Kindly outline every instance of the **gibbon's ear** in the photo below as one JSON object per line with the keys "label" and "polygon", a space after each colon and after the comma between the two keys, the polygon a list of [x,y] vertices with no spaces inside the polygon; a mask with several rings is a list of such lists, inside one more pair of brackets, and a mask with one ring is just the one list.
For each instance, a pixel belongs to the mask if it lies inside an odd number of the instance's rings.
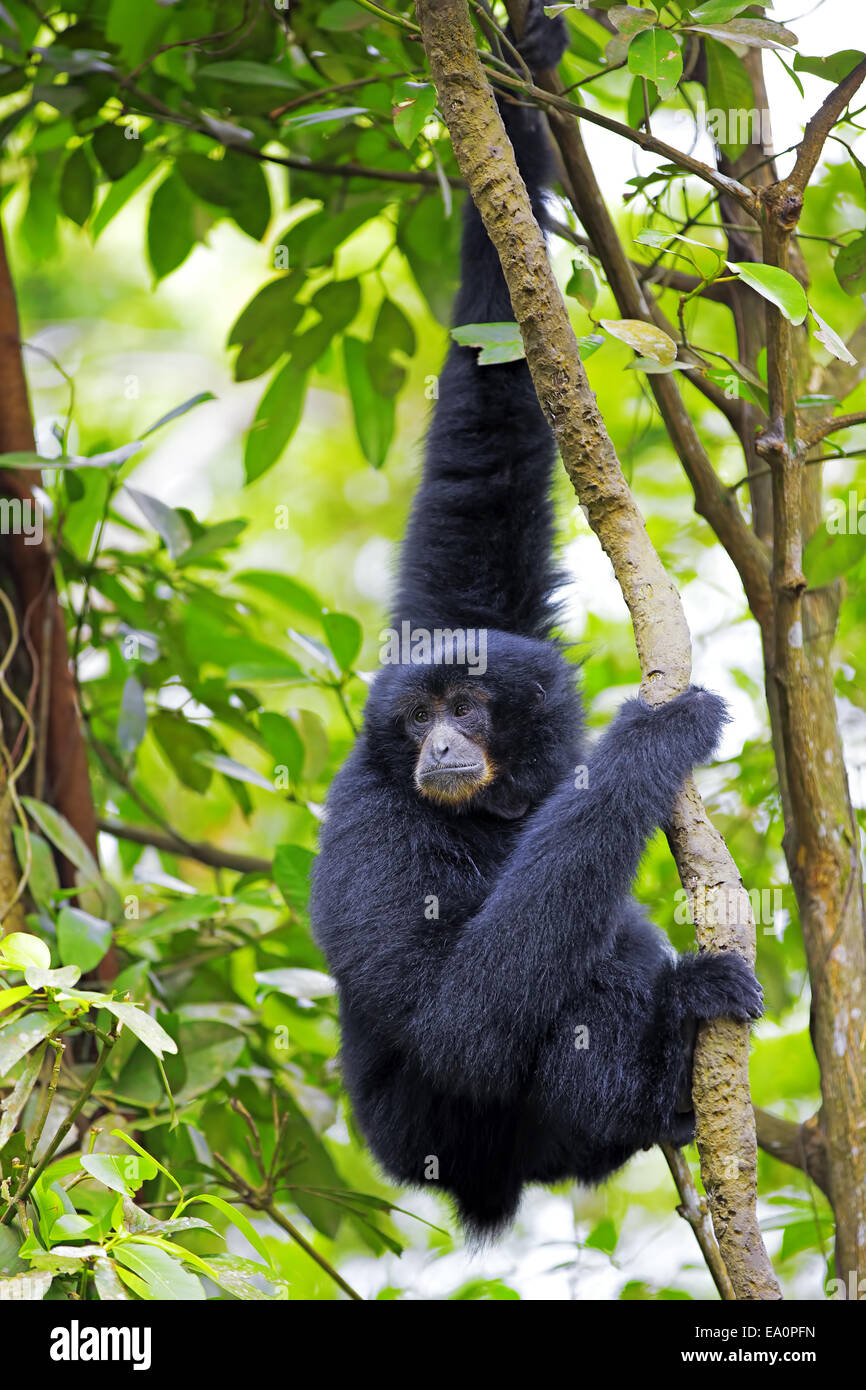
{"label": "gibbon's ear", "polygon": [[546,701],[546,693],[544,688],[538,681],[534,681],[533,683],[535,702],[539,705],[543,705]]}

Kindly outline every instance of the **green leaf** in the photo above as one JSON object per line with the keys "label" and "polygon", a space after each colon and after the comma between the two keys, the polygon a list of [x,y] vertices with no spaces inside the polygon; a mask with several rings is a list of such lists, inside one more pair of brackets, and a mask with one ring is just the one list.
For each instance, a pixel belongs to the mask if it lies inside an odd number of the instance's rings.
{"label": "green leaf", "polygon": [[[20,1116],[39,1077],[46,1048],[44,1043],[31,1052],[11,1092],[4,1097],[0,1110],[0,1150],[2,1150],[14,1132]],[[4,1250],[3,1237],[8,1234],[7,1228],[0,1227],[0,1272],[12,1273],[16,1271],[9,1268],[4,1259]],[[7,993],[25,994],[30,992],[27,987]],[[0,993],[0,1008],[2,1008],[2,993]]]}
{"label": "green leaf", "polygon": [[[654,25],[656,17],[654,11],[648,8],[617,4],[612,6],[608,10],[608,17],[619,32],[624,35],[633,35]],[[545,12],[549,14],[551,10],[545,6]]]}
{"label": "green leaf", "polygon": [[364,456],[374,468],[380,468],[385,462],[393,435],[394,423],[394,408],[393,401],[378,394],[373,388],[367,364],[367,343],[346,334],[343,340],[343,347],[346,378],[352,402],[356,432]]}
{"label": "green leaf", "polygon": [[819,77],[836,85],[840,84],[849,74],[866,56],[862,50],[843,50],[834,54],[821,56],[808,56],[797,52],[794,57],[793,66],[796,71],[806,72]]}
{"label": "green leaf", "polygon": [[866,231],[843,246],[837,254],[834,265],[836,277],[841,287],[848,295],[855,296],[866,292]]}
{"label": "green leaf", "polygon": [[799,325],[804,321],[808,308],[805,292],[798,280],[788,272],[779,268],[758,263],[727,263],[728,267],[753,289],[776,306],[783,315],[794,325]]}
{"label": "green leaf", "polygon": [[665,367],[676,361],[677,345],[670,336],[654,325],[641,320],[626,319],[618,320],[601,319],[599,324],[612,336],[626,343],[641,355],[650,358]]}
{"label": "green leaf", "polygon": [[146,1243],[132,1242],[122,1242],[114,1247],[113,1253],[115,1261],[137,1276],[146,1289],[146,1297],[158,1301],[203,1301],[206,1296],[199,1278],[184,1267],[180,1261],[157,1247]]}
{"label": "green leaf", "polygon": [[341,32],[347,32],[365,27],[370,23],[369,16],[359,12],[357,5],[351,0],[336,0],[327,5],[320,12],[317,19],[318,27],[326,31]]}
{"label": "green leaf", "polygon": [[187,568],[199,564],[208,556],[231,547],[247,527],[249,523],[244,518],[235,518],[206,528],[179,557],[178,568]]}
{"label": "green leaf", "polygon": [[54,897],[60,890],[60,886],[53,854],[47,841],[41,836],[32,831],[25,833],[23,826],[17,825],[13,827],[13,839],[19,864],[23,870],[27,860],[27,842],[29,841],[31,862],[28,889],[39,907],[50,907]]}
{"label": "green leaf", "polygon": [[631,72],[654,82],[663,101],[669,99],[675,92],[683,71],[682,53],[671,31],[658,27],[638,32],[631,40],[628,50],[628,67]]}
{"label": "green leaf", "polygon": [[436,90],[432,84],[404,81],[395,88],[392,103],[392,111],[395,133],[405,148],[409,149],[416,139],[435,109],[437,97]]}
{"label": "green leaf", "polygon": [[613,1220],[607,1216],[594,1226],[583,1243],[585,1248],[600,1250],[606,1254],[613,1255],[618,1242],[618,1234],[616,1226]]}
{"label": "green leaf", "polygon": [[198,76],[244,86],[282,88],[288,92],[301,90],[299,83],[278,67],[247,60],[232,60],[207,64],[198,69]]}
{"label": "green leaf", "polygon": [[360,283],[356,277],[345,281],[332,281],[317,290],[311,301],[313,307],[328,326],[332,336],[344,330],[355,317],[360,307]]}
{"label": "green leaf", "polygon": [[238,1208],[231,1205],[220,1197],[210,1194],[200,1194],[192,1197],[186,1205],[190,1205],[194,1202],[203,1202],[218,1210],[236,1227],[264,1261],[269,1271],[274,1269],[273,1262],[266,1246],[262,1238],[248,1219]]}
{"label": "green leaf", "polygon": [[480,347],[482,350],[478,358],[478,365],[490,365],[518,360],[525,358],[525,349],[518,325],[513,322],[462,325],[451,330],[451,337],[462,346]]}
{"label": "green leaf", "polygon": [[150,203],[147,228],[148,257],[156,280],[160,281],[180,266],[186,259],[196,242],[195,205],[182,180],[175,174],[171,174],[156,189]]}
{"label": "green leaf", "polygon": [[306,915],[310,889],[309,876],[315,856],[312,851],[294,844],[281,844],[276,847],[273,869],[274,880],[288,906],[301,914]]}
{"label": "green leaf", "polygon": [[343,124],[355,116],[367,113],[368,108],[357,106],[348,106],[339,108],[331,108],[324,110],[305,113],[285,119],[282,128],[291,130],[302,129],[309,126],[314,126],[336,122]]}
{"label": "green leaf", "polygon": [[216,1022],[204,1020],[182,1024],[178,1029],[179,1057],[167,1066],[167,1079],[178,1104],[184,1106],[196,1097],[222,1084],[227,1074],[236,1064],[245,1046],[245,1037],[233,1027]]}
{"label": "green leaf", "polygon": [[372,337],[366,349],[366,365],[373,389],[381,396],[392,397],[398,393],[407,377],[406,369],[399,358],[413,355],[416,344],[414,329],[404,313],[393,301],[386,298],[380,304]]}
{"label": "green leaf", "polygon": [[95,1258],[93,1266],[94,1281],[96,1292],[100,1301],[116,1301],[125,1300],[129,1298],[123,1284],[118,1276],[115,1265],[104,1254]]}
{"label": "green leaf", "polygon": [[244,459],[246,483],[251,483],[260,478],[276,464],[284,452],[301,420],[307,385],[307,377],[290,361],[275,376],[262,398],[247,437]]}
{"label": "green leaf", "polygon": [[91,143],[94,154],[103,170],[113,182],[121,179],[133,170],[141,158],[142,148],[140,139],[135,138],[136,129],[133,125],[121,126],[109,123],[100,127],[94,132]]}
{"label": "green leaf", "polygon": [[708,109],[706,119],[709,132],[727,158],[734,161],[745,151],[752,133],[750,123],[756,110],[754,91],[748,70],[734,52],[724,44],[708,37],[704,41],[707,74],[706,83]]}
{"label": "green leaf", "polygon": [[165,1053],[177,1053],[177,1045],[171,1037],[151,1015],[131,1004],[106,1001],[103,1006],[118,1019],[121,1024],[137,1037],[157,1058],[162,1059]]}
{"label": "green leaf", "polygon": [[43,968],[50,967],[50,951],[47,945],[37,937],[28,933],[14,932],[0,940],[0,963],[6,967],[21,970],[31,965]]}
{"label": "green leaf", "polygon": [[844,533],[831,533],[825,524],[810,539],[804,551],[803,568],[810,588],[824,587],[849,571],[866,559],[866,538],[855,531]]}
{"label": "green leaf", "polygon": [[322,972],[303,968],[282,968],[256,972],[254,978],[258,983],[294,998],[312,1000],[336,995],[336,981]]}
{"label": "green leaf", "polygon": [[228,211],[238,226],[255,240],[261,240],[267,230],[271,216],[270,194],[266,178],[259,162],[229,149],[220,160],[193,153],[184,153],[177,156],[176,167],[187,186],[195,195],[211,205]]}
{"label": "green leaf", "polygon": [[132,1196],[144,1182],[150,1180],[156,1176],[158,1170],[157,1165],[152,1159],[126,1154],[122,1155],[90,1153],[80,1156],[81,1167],[88,1173],[109,1188],[125,1196]]}
{"label": "green leaf", "polygon": [[29,986],[25,985],[8,988],[0,989],[0,1014],[5,1012],[33,992]]}
{"label": "green leaf", "polygon": [[592,335],[580,336],[577,339],[581,360],[584,361],[604,345],[605,339],[603,335],[599,334],[590,334]]}
{"label": "green leaf", "polygon": [[701,22],[724,23],[733,18],[743,10],[749,8],[750,0],[706,0],[706,2],[689,10],[691,20]]}
{"label": "green leaf", "polygon": [[95,859],[79,835],[64,817],[52,807],[32,797],[26,796],[21,798],[22,804],[32,818],[47,837],[75,867],[79,869],[88,881],[96,883],[101,882],[101,875]]}
{"label": "green leaf", "polygon": [[145,439],[168,423],[183,416],[201,404],[218,399],[212,392],[206,390],[198,393],[170,410],[145,429],[141,434],[140,439]]}
{"label": "green leaf", "polygon": [[702,33],[729,43],[734,44],[773,49],[788,47],[795,47],[798,41],[797,36],[780,24],[770,20],[753,18],[733,19],[724,24],[695,24],[687,26],[689,30]]}
{"label": "green leaf", "polygon": [[363,634],[360,624],[353,616],[343,613],[328,613],[322,615],[322,625],[327,643],[342,671],[347,672],[351,670],[360,652]]}
{"label": "green leaf", "polygon": [[117,728],[117,736],[120,747],[127,753],[133,753],[144,737],[147,721],[147,713],[143,688],[135,676],[131,676],[125,682],[122,695]]}
{"label": "green leaf", "polygon": [[286,716],[270,711],[263,711],[259,716],[259,728],[268,749],[274,759],[275,765],[286,767],[292,780],[296,781],[300,778],[304,760],[304,746],[297,728]]}
{"label": "green leaf", "polygon": [[158,166],[156,156],[148,150],[132,170],[122,178],[112,184],[92,218],[90,229],[95,241],[109,224],[153,173]]}
{"label": "green leaf", "polygon": [[231,779],[252,785],[271,792],[275,790],[273,783],[256,771],[244,765],[225,755],[208,751],[195,754],[196,759],[212,769]]}
{"label": "green leaf", "polygon": [[136,504],[153,530],[157,532],[165,544],[171,558],[175,560],[189,547],[191,540],[189,530],[181,514],[174,508],[166,505],[158,499],[125,484],[124,489]]}
{"label": "green leaf", "polygon": [[26,968],[24,973],[26,982],[33,990],[46,989],[56,989],[65,992],[74,988],[80,978],[81,972],[78,966],[70,965],[54,969],[47,969],[31,965]]}
{"label": "green leaf", "polygon": [[818,327],[815,336],[833,356],[849,365],[856,365],[857,360],[850,351],[844,341],[829,324],[819,316],[814,307],[810,305],[809,310]]}
{"label": "green leaf", "polygon": [[112,929],[109,923],[78,908],[65,905],[59,913],[57,924],[57,939],[59,956],[64,965],[75,965],[83,975],[94,969],[108,951],[112,938]]}
{"label": "green leaf", "polygon": [[213,749],[215,741],[212,734],[200,724],[191,723],[180,715],[159,710],[150,721],[150,729],[173,771],[181,783],[200,795],[206,792],[212,780],[212,772],[197,761],[195,754],[200,751]]}
{"label": "green leaf", "polygon": [[565,288],[565,292],[567,296],[577,299],[582,306],[588,310],[594,306],[598,293],[598,286],[594,272],[589,265],[574,260],[572,264],[572,274]]}
{"label": "green leaf", "polygon": [[60,206],[65,215],[81,226],[86,222],[92,209],[94,193],[94,180],[93,169],[83,146],[78,146],[66,161],[61,175],[59,191],[59,200]]}
{"label": "green leaf", "polygon": [[5,1076],[15,1064],[48,1035],[56,1025],[56,1021],[50,1018],[43,1012],[26,1014],[0,1028],[0,1076]]}
{"label": "green leaf", "polygon": [[228,346],[241,345],[241,351],[235,363],[235,379],[239,381],[250,380],[264,372],[289,350],[291,337],[305,312],[305,306],[295,301],[300,279],[294,273],[270,282],[248,303],[233,326],[228,339]]}
{"label": "green leaf", "polygon": [[234,582],[259,590],[306,618],[316,621],[320,619],[322,608],[321,602],[313,592],[294,578],[270,571],[248,570],[234,575]]}
{"label": "green leaf", "polygon": [[185,897],[167,906],[139,923],[132,924],[124,930],[124,938],[134,943],[158,939],[211,918],[219,911],[220,906],[218,897],[204,894]]}

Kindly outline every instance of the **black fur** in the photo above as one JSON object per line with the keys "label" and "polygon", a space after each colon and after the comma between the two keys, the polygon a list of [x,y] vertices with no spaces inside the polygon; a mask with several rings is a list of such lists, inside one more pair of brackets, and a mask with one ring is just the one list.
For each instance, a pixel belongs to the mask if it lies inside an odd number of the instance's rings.
{"label": "black fur", "polygon": [[[630,700],[592,751],[586,749],[574,673],[552,638],[552,516],[548,493],[555,448],[524,362],[479,368],[474,350],[453,346],[448,354],[427,446],[425,468],[403,550],[393,625],[488,628],[487,672],[481,677],[444,664],[385,666],[372,685],[362,737],[333,785],[314,874],[313,925],[340,987],[343,1074],[359,1125],[381,1165],[399,1182],[420,1185],[432,1180],[454,1195],[462,1221],[474,1236],[496,1232],[513,1217],[526,1182],[601,1181],[639,1149],[665,1139],[680,1145],[694,1134],[688,1099],[694,1021],[727,1014],[742,1020],[761,1014],[761,988],[737,956],[677,955],[629,895],[647,838],[669,819],[675,797],[693,766],[710,758],[726,716],[720,698],[696,687],[658,709]],[[457,677],[484,690],[492,733],[488,751],[498,771],[493,785],[456,810],[424,799],[413,786],[414,745],[397,713],[413,695],[436,696]],[[498,260],[471,202],[467,202],[456,323],[510,320],[513,316]],[[505,105],[504,116],[538,213],[545,150],[535,112]],[[537,68],[558,62],[565,32],[534,3],[523,52]],[[576,765],[589,769],[576,786]]]}

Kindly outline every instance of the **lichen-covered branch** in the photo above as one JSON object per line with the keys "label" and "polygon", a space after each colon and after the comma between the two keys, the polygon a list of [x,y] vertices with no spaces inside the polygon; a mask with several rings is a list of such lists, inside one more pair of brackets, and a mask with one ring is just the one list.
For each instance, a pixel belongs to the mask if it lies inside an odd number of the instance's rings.
{"label": "lichen-covered branch", "polygon": [[[565,306],[494,98],[478,58],[466,0],[418,0],[417,14],[441,109],[448,125],[458,164],[500,258],[538,397],[557,439],[566,468],[593,527],[606,550],[631,613],[642,672],[642,695],[652,703],[660,702],[687,688],[691,673],[690,639],[679,596],[651,543],[590,388]],[[718,1243],[737,1298],[776,1299],[781,1294],[760,1235],[755,1208],[755,1131],[748,1086],[748,1028],[724,1020],[705,1029],[697,1050],[695,1096],[703,1170]],[[678,801],[673,842],[681,877],[695,899],[712,901],[717,895],[743,903],[738,926],[728,928],[729,940],[712,944],[736,945],[750,961],[754,959],[754,927],[737,872],[720,836],[710,824],[693,784]]]}

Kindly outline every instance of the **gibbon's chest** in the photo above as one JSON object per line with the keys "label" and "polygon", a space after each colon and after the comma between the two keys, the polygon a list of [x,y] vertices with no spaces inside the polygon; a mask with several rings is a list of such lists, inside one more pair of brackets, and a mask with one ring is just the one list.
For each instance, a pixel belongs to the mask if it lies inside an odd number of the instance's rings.
{"label": "gibbon's chest", "polygon": [[469,901],[482,903],[494,885],[501,870],[511,854],[521,827],[521,822],[511,822],[486,817],[477,821],[455,821],[440,841],[439,860],[443,874],[443,888],[447,882],[450,889],[462,896],[464,908]]}

